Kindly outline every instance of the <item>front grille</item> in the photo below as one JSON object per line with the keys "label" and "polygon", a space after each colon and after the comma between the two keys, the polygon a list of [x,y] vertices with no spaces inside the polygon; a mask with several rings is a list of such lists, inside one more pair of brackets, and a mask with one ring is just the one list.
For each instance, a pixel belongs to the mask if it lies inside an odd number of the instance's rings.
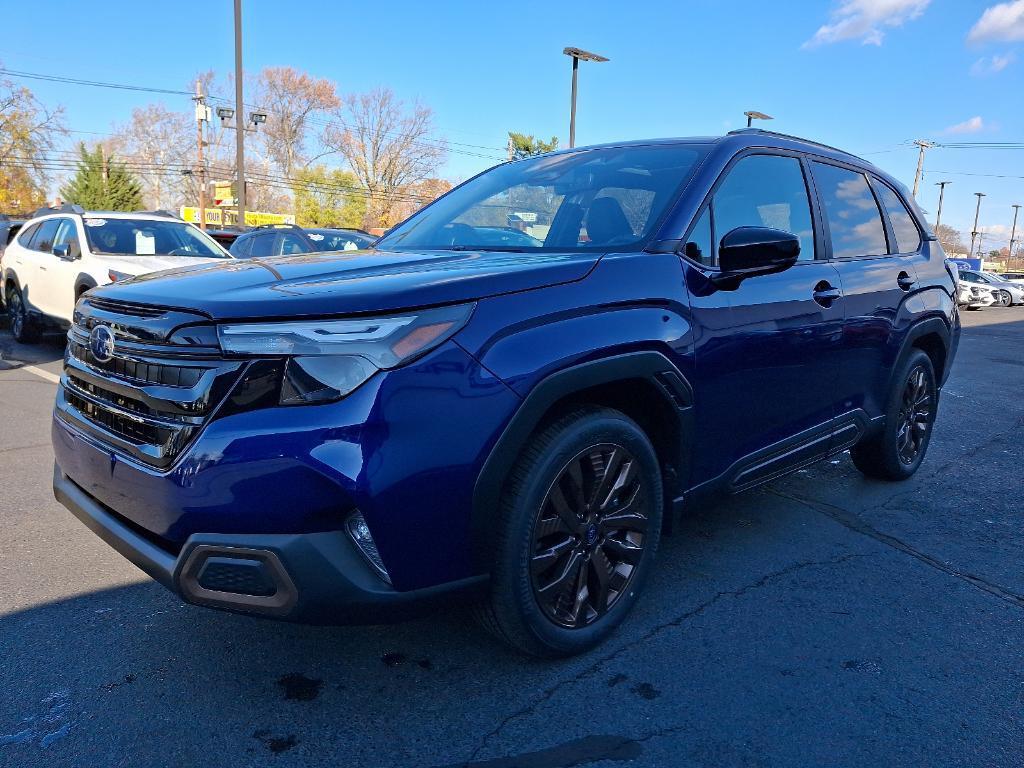
{"label": "front grille", "polygon": [[[113,359],[98,361],[89,349],[87,325],[76,323],[69,332],[61,387],[57,400],[57,415],[105,444],[157,468],[167,468],[184,451],[213,415],[236,382],[246,364],[214,357],[209,347],[199,349],[185,345],[172,345],[163,340],[150,343],[137,341],[153,334],[145,324],[150,311],[142,306],[119,307],[137,319],[118,318]],[[119,303],[104,301],[103,312],[110,314]],[[96,308],[98,299],[90,299],[89,305]]]}
{"label": "front grille", "polygon": [[166,314],[167,310],[156,307],[90,296],[87,301],[91,306],[104,311],[133,317],[154,318]]}

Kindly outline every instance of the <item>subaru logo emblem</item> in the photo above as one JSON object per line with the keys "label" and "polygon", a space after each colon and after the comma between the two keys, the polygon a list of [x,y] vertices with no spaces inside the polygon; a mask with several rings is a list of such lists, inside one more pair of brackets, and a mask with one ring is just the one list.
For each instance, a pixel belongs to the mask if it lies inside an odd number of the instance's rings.
{"label": "subaru logo emblem", "polygon": [[98,325],[91,330],[89,341],[90,350],[94,359],[98,362],[103,363],[109,362],[113,358],[115,337],[113,331],[108,326],[102,325]]}

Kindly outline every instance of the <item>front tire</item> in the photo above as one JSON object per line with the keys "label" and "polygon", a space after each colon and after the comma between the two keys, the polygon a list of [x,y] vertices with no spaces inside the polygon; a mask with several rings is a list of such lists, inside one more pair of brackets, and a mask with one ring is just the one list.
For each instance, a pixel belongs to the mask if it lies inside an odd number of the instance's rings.
{"label": "front tire", "polygon": [[38,328],[31,319],[28,314],[20,289],[13,286],[8,292],[7,303],[12,335],[18,343],[32,343],[38,340],[40,333]]}
{"label": "front tire", "polygon": [[938,391],[934,369],[930,359],[923,351],[915,349],[905,359],[894,376],[883,427],[880,433],[857,444],[851,450],[851,456],[856,467],[868,477],[892,481],[905,480],[912,476],[923,462],[930,440],[937,411]]}
{"label": "front tire", "polygon": [[661,472],[655,451],[643,430],[623,413],[607,408],[587,406],[575,409],[534,435],[513,467],[501,503],[490,596],[478,613],[484,626],[514,648],[526,654],[549,658],[567,656],[587,651],[606,639],[634,606],[653,562],[660,536],[663,508]]}

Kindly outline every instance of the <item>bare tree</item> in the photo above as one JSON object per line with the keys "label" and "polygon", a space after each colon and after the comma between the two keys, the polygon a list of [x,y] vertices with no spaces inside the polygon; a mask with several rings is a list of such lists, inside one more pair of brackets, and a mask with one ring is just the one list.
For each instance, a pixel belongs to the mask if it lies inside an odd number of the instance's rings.
{"label": "bare tree", "polygon": [[947,256],[951,256],[964,253],[965,249],[960,232],[953,227],[945,224],[940,224],[936,229],[936,233],[943,250]]}
{"label": "bare tree", "polygon": [[17,86],[7,78],[0,78],[0,164],[5,170],[0,176],[0,204],[4,207],[16,207],[24,211],[44,200],[49,176],[48,170],[54,166],[53,153],[59,138],[65,135],[62,108],[50,109],[43,105],[28,88]]}
{"label": "bare tree", "polygon": [[445,144],[434,137],[433,114],[429,108],[415,103],[408,112],[390,89],[380,88],[364,94],[346,96],[343,104],[335,113],[336,120],[325,129],[321,138],[325,146],[343,156],[369,195],[365,226],[391,226],[401,219],[404,202],[409,199],[408,190],[414,185],[436,175],[447,155]]}
{"label": "bare tree", "polygon": [[152,104],[133,110],[130,122],[115,132],[113,147],[141,180],[145,205],[154,209],[173,208],[186,200],[186,175],[182,171],[190,171],[195,162],[196,144],[195,124],[191,113],[169,111],[163,104]]}
{"label": "bare tree", "polygon": [[289,180],[298,166],[304,164],[306,143],[311,117],[336,109],[341,105],[333,81],[316,78],[290,67],[267,67],[260,73],[256,89],[257,101],[267,113],[266,123],[261,126],[259,135],[266,155]]}

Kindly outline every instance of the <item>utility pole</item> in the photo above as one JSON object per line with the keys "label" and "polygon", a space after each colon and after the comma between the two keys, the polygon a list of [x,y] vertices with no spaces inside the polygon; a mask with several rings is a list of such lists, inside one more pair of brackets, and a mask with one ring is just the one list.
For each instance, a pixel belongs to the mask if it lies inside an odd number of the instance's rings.
{"label": "utility pole", "polygon": [[935,183],[940,187],[940,191],[936,219],[936,226],[935,224],[936,234],[941,222],[941,216],[943,204],[944,190],[945,186],[952,182],[945,181]]}
{"label": "utility pole", "polygon": [[193,99],[196,103],[198,179],[199,179],[198,200],[200,222],[199,223],[200,228],[205,231],[207,227],[205,218],[206,206],[206,173],[203,149],[205,144],[204,139],[203,124],[209,119],[208,108],[205,104],[205,98],[203,94],[201,81],[197,78],[196,85],[196,95]]}
{"label": "utility pole", "polygon": [[108,163],[105,149],[105,145],[101,142],[99,146],[101,158],[101,174],[104,185],[104,189],[106,190],[108,179]]}
{"label": "utility pole", "polygon": [[977,202],[974,224],[971,234],[972,237],[971,242],[971,247],[970,256],[973,257],[974,255],[975,242],[978,235],[978,223],[981,203],[985,193],[976,192]]}
{"label": "utility pole", "polygon": [[235,63],[236,165],[236,180],[237,225],[245,226],[246,191],[245,186],[245,169],[244,146],[245,122],[243,118],[243,89],[241,0],[234,0]]}
{"label": "utility pole", "polygon": [[514,156],[514,151],[513,140],[510,134],[508,141],[507,149],[508,153],[508,161],[511,162]]}
{"label": "utility pole", "polygon": [[1013,259],[1013,251],[1016,238],[1015,236],[1016,232],[1016,228],[1019,210],[1022,206],[1019,204],[1015,204],[1011,206],[1014,210],[1013,222],[1011,230],[1011,235],[1009,243],[1007,262]]}
{"label": "utility pole", "polygon": [[919,139],[912,142],[919,147],[919,155],[913,190],[913,194],[916,199],[920,181],[923,171],[923,166],[925,150],[936,145],[928,141]]}

